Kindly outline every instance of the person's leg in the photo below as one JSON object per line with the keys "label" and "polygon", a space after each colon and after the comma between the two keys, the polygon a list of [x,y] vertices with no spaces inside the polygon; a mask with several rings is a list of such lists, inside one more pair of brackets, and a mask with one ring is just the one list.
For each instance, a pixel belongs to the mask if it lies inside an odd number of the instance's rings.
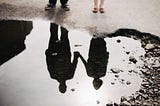
{"label": "person's leg", "polygon": [[98,0],[94,0],[94,6],[92,11],[94,12],[92,13],[97,13],[98,11]]}
{"label": "person's leg", "polygon": [[100,9],[100,12],[103,13],[104,13],[104,0],[100,0],[100,7],[99,5]]}
{"label": "person's leg", "polygon": [[100,0],[100,8],[104,8],[104,0]]}
{"label": "person's leg", "polygon": [[62,27],[61,28],[61,36],[62,46],[63,50],[62,51],[66,53],[70,53],[70,45],[68,37],[68,30],[66,28]]}
{"label": "person's leg", "polygon": [[45,10],[49,10],[55,7],[57,0],[49,0],[49,2],[45,8]]}
{"label": "person's leg", "polygon": [[67,4],[68,0],[60,0],[62,6],[61,6],[65,11],[69,11],[70,10]]}
{"label": "person's leg", "polygon": [[58,25],[54,23],[50,23],[50,37],[49,44],[48,48],[53,49],[51,48],[55,48],[55,44],[58,39]]}
{"label": "person's leg", "polygon": [[60,0],[61,5],[63,6],[67,4],[68,0]]}
{"label": "person's leg", "polygon": [[98,0],[94,0],[94,8],[98,8]]}
{"label": "person's leg", "polygon": [[68,30],[66,28],[62,27],[60,27],[61,29],[61,40],[63,41],[68,40]]}

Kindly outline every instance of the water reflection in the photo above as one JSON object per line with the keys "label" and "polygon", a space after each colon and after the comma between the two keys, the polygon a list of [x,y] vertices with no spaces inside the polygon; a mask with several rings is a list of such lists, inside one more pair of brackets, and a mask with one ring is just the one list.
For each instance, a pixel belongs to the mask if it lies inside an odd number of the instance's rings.
{"label": "water reflection", "polygon": [[1,65],[7,61],[21,52],[25,49],[25,44],[24,42],[27,35],[31,32],[32,28],[32,22],[30,21],[17,21],[13,20],[7,21],[3,20],[1,21],[0,22],[0,65]]}
{"label": "water reflection", "polygon": [[94,88],[97,90],[100,88],[103,82],[100,78],[105,76],[106,72],[106,70],[108,62],[109,54],[106,50],[107,50],[106,47],[106,43],[103,38],[92,38],[90,43],[89,54],[88,53],[89,57],[87,61],[82,57],[84,56],[80,55],[80,57],[85,66],[88,77],[89,76],[94,78],[93,83]]}
{"label": "water reflection", "polygon": [[[0,106],[12,105],[13,106],[31,106],[29,105],[38,106],[57,106],[55,105],[62,106],[80,106],[84,105],[91,106],[104,106],[108,103],[112,102],[119,103],[121,96],[129,96],[136,92],[140,87],[142,80],[140,77],[139,72],[142,63],[139,57],[145,53],[141,45],[140,41],[125,37],[116,37],[108,38],[104,38],[105,43],[102,38],[93,38],[86,30],[76,29],[68,31],[63,28],[45,21],[37,20],[39,21],[33,21],[33,29],[32,31],[25,41],[25,44],[27,48],[24,52],[17,56],[11,61],[7,62],[2,66],[0,68]],[[102,86],[95,85],[97,90],[95,90],[92,83],[94,77],[90,76],[89,78],[89,73],[94,73],[91,66],[90,72],[84,68],[87,68],[84,66],[89,66],[93,64],[101,64],[102,60],[106,65],[107,71],[103,69],[103,70],[99,71],[100,75],[97,74],[102,81],[103,79],[103,85],[101,83],[97,83]],[[65,93],[65,94],[58,93],[58,83],[56,77],[58,77],[59,81],[63,82],[62,87],[60,87],[60,92]],[[129,59],[130,56],[135,57],[137,63],[135,64],[130,62]],[[87,65],[84,64],[79,57],[81,55],[83,57]],[[109,53],[109,58],[104,56],[106,49]],[[112,69],[119,69],[119,72],[113,73]],[[54,79],[49,78],[48,69],[51,75]],[[58,32],[61,33],[61,37],[59,38],[57,34]],[[93,63],[95,59],[99,63]],[[107,62],[102,59],[106,57]],[[72,51],[80,51],[75,53]],[[46,50],[46,56],[44,53]],[[47,59],[47,65],[45,64]],[[131,84],[127,84],[128,81]],[[22,37],[20,35],[19,39]],[[51,28],[51,31],[48,29]],[[47,40],[50,38],[50,41]]]}
{"label": "water reflection", "polygon": [[[88,76],[94,78],[93,81],[93,85],[96,90],[98,90],[101,86],[103,83],[103,82],[100,78],[105,76],[108,62],[109,54],[106,50],[107,50],[106,45],[106,41],[105,43],[104,38],[92,38],[90,42],[90,45],[88,57],[89,57],[87,61],[84,59],[82,55],[78,51],[74,52],[74,55],[73,62],[71,62],[71,56],[70,43],[68,37],[68,30],[62,27],[59,28],[58,24],[52,23],[50,25],[50,34],[51,34],[48,46],[48,48],[46,51],[46,58],[47,66],[50,76],[52,79],[56,79],[59,83],[59,90],[61,93],[65,93],[67,88],[66,81],[67,80],[72,79],[74,75],[78,61],[79,56],[80,57],[86,69],[86,72]],[[60,29],[61,36],[59,38],[59,30],[57,29]]]}
{"label": "water reflection", "polygon": [[60,27],[61,33],[60,40],[58,37],[58,25],[51,23],[50,26],[50,34],[51,34],[49,42],[48,49],[46,51],[46,60],[49,73],[51,78],[56,79],[59,83],[59,90],[61,93],[65,93],[67,88],[66,81],[67,80],[72,79],[74,75],[76,68],[78,60],[78,52],[74,52],[74,58],[72,62],[71,61],[71,56],[70,45],[68,37],[68,30],[62,27]]}

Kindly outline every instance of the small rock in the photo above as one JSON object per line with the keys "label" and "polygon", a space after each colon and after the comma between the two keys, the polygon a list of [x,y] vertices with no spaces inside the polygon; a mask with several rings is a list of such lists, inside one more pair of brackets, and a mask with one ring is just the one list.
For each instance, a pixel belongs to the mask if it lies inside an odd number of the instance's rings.
{"label": "small rock", "polygon": [[99,104],[100,104],[100,101],[97,100],[96,103]]}
{"label": "small rock", "polygon": [[122,79],[121,79],[122,82],[126,80]]}
{"label": "small rock", "polygon": [[145,47],[145,49],[150,50],[155,48],[155,45],[153,44],[147,44]]}
{"label": "small rock", "polygon": [[127,71],[130,73],[134,71],[132,70]]}
{"label": "small rock", "polygon": [[153,102],[153,106],[159,106],[159,103],[157,102]]}
{"label": "small rock", "polygon": [[156,68],[160,68],[160,64],[155,64],[151,67]]}
{"label": "small rock", "polygon": [[139,92],[141,93],[145,93],[145,90],[144,89],[140,89]]}
{"label": "small rock", "polygon": [[148,106],[148,103],[143,103],[143,106]]}
{"label": "small rock", "polygon": [[137,61],[135,58],[136,57],[131,56],[129,57],[129,61],[133,62],[135,65]]}
{"label": "small rock", "polygon": [[131,106],[131,104],[129,102],[125,101],[123,102],[119,105],[126,106]]}
{"label": "small rock", "polygon": [[126,84],[129,85],[132,83],[129,81],[127,81]]}
{"label": "small rock", "polygon": [[117,68],[112,68],[111,70],[112,72],[117,74],[121,72],[121,70]]}
{"label": "small rock", "polygon": [[116,103],[114,103],[114,106],[120,106]]}
{"label": "small rock", "polygon": [[118,76],[120,75],[115,75],[116,78],[120,77]]}
{"label": "small rock", "polygon": [[157,90],[155,87],[154,92],[158,92],[158,88]]}
{"label": "small rock", "polygon": [[126,52],[127,55],[131,53],[130,52]]}
{"label": "small rock", "polygon": [[120,100],[122,102],[126,101],[127,100],[123,95]]}
{"label": "small rock", "polygon": [[122,41],[118,39],[117,42],[118,43],[120,43]]}
{"label": "small rock", "polygon": [[149,98],[147,94],[143,94],[142,96],[144,99],[148,99]]}
{"label": "small rock", "polygon": [[116,83],[112,82],[110,83],[113,85]]}
{"label": "small rock", "polygon": [[72,87],[71,91],[75,91],[74,87],[73,89]]}

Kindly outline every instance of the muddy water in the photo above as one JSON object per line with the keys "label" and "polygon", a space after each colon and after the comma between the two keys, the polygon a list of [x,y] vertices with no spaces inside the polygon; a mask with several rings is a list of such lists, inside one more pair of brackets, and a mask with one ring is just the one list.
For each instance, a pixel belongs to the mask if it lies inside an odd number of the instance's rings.
{"label": "muddy water", "polygon": [[[30,33],[25,33],[25,39],[22,45],[25,45],[24,49],[10,57],[0,66],[0,105],[3,106],[9,105],[14,106],[46,106],[44,105],[51,106],[90,106],[103,106],[108,103],[114,102],[119,103],[121,96],[129,96],[136,92],[140,87],[142,80],[140,77],[140,73],[139,68],[143,63],[139,58],[146,53],[141,46],[141,42],[125,37],[101,38],[95,38],[91,35],[85,30],[81,29],[76,29],[70,30],[67,35],[67,29],[61,30],[60,26],[58,26],[58,38],[55,45],[62,45],[54,48],[50,42],[52,38],[50,33],[51,23],[39,20],[37,21],[33,21],[33,28]],[[75,69],[67,71],[61,72],[61,74],[53,72],[52,79],[51,76],[52,72],[48,73],[50,69],[59,70],[51,67],[59,63],[63,59],[71,58],[71,64],[74,59],[74,52],[76,52],[77,57],[78,61]],[[99,64],[104,65],[103,70],[99,71],[97,75],[93,74],[94,72],[90,61]],[[59,82],[66,79],[66,91],[62,93],[59,87]],[[96,90],[96,85],[93,84],[93,80],[95,76],[100,78],[102,82],[100,86]],[[68,43],[62,43],[61,40],[60,35],[64,35],[67,38],[63,39],[69,41],[69,47],[67,47]],[[67,57],[63,58],[56,57],[57,60],[53,61],[56,58],[53,56],[59,56],[62,52]],[[64,63],[56,67],[63,69],[68,66],[63,67]],[[137,62],[135,63],[128,58],[133,57]],[[103,52],[107,54],[105,59],[104,57]],[[4,37],[6,31],[4,31],[2,36]],[[47,49],[49,52],[49,56],[46,52]],[[105,64],[100,61],[105,60]],[[62,75],[63,73],[63,78],[58,75]],[[64,51],[64,47],[65,48],[69,48]],[[68,55],[65,54],[71,54],[71,57]],[[94,60],[93,57],[98,57]],[[3,54],[7,51],[4,50]],[[22,27],[25,24],[21,24]],[[15,40],[16,42],[20,40]],[[11,44],[10,42],[6,44]],[[49,43],[51,45],[49,48]],[[71,52],[66,52],[68,50]],[[91,68],[86,68],[89,66]],[[10,34],[13,35],[13,32]],[[58,81],[56,78],[58,77]],[[85,62],[83,60],[84,58]]]}

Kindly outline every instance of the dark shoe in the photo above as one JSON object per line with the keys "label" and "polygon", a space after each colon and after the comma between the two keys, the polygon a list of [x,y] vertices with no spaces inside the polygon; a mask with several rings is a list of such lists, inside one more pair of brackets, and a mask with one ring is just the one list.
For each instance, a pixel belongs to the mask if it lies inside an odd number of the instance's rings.
{"label": "dark shoe", "polygon": [[104,13],[104,11],[105,13],[104,8],[101,8],[99,9],[100,13]]}
{"label": "dark shoe", "polygon": [[45,10],[49,10],[55,7],[55,5],[50,3],[46,5]]}
{"label": "dark shoe", "polygon": [[63,5],[60,7],[66,11],[69,11],[71,9],[66,5]]}
{"label": "dark shoe", "polygon": [[99,12],[98,11],[98,8],[93,8],[92,12],[95,13]]}

